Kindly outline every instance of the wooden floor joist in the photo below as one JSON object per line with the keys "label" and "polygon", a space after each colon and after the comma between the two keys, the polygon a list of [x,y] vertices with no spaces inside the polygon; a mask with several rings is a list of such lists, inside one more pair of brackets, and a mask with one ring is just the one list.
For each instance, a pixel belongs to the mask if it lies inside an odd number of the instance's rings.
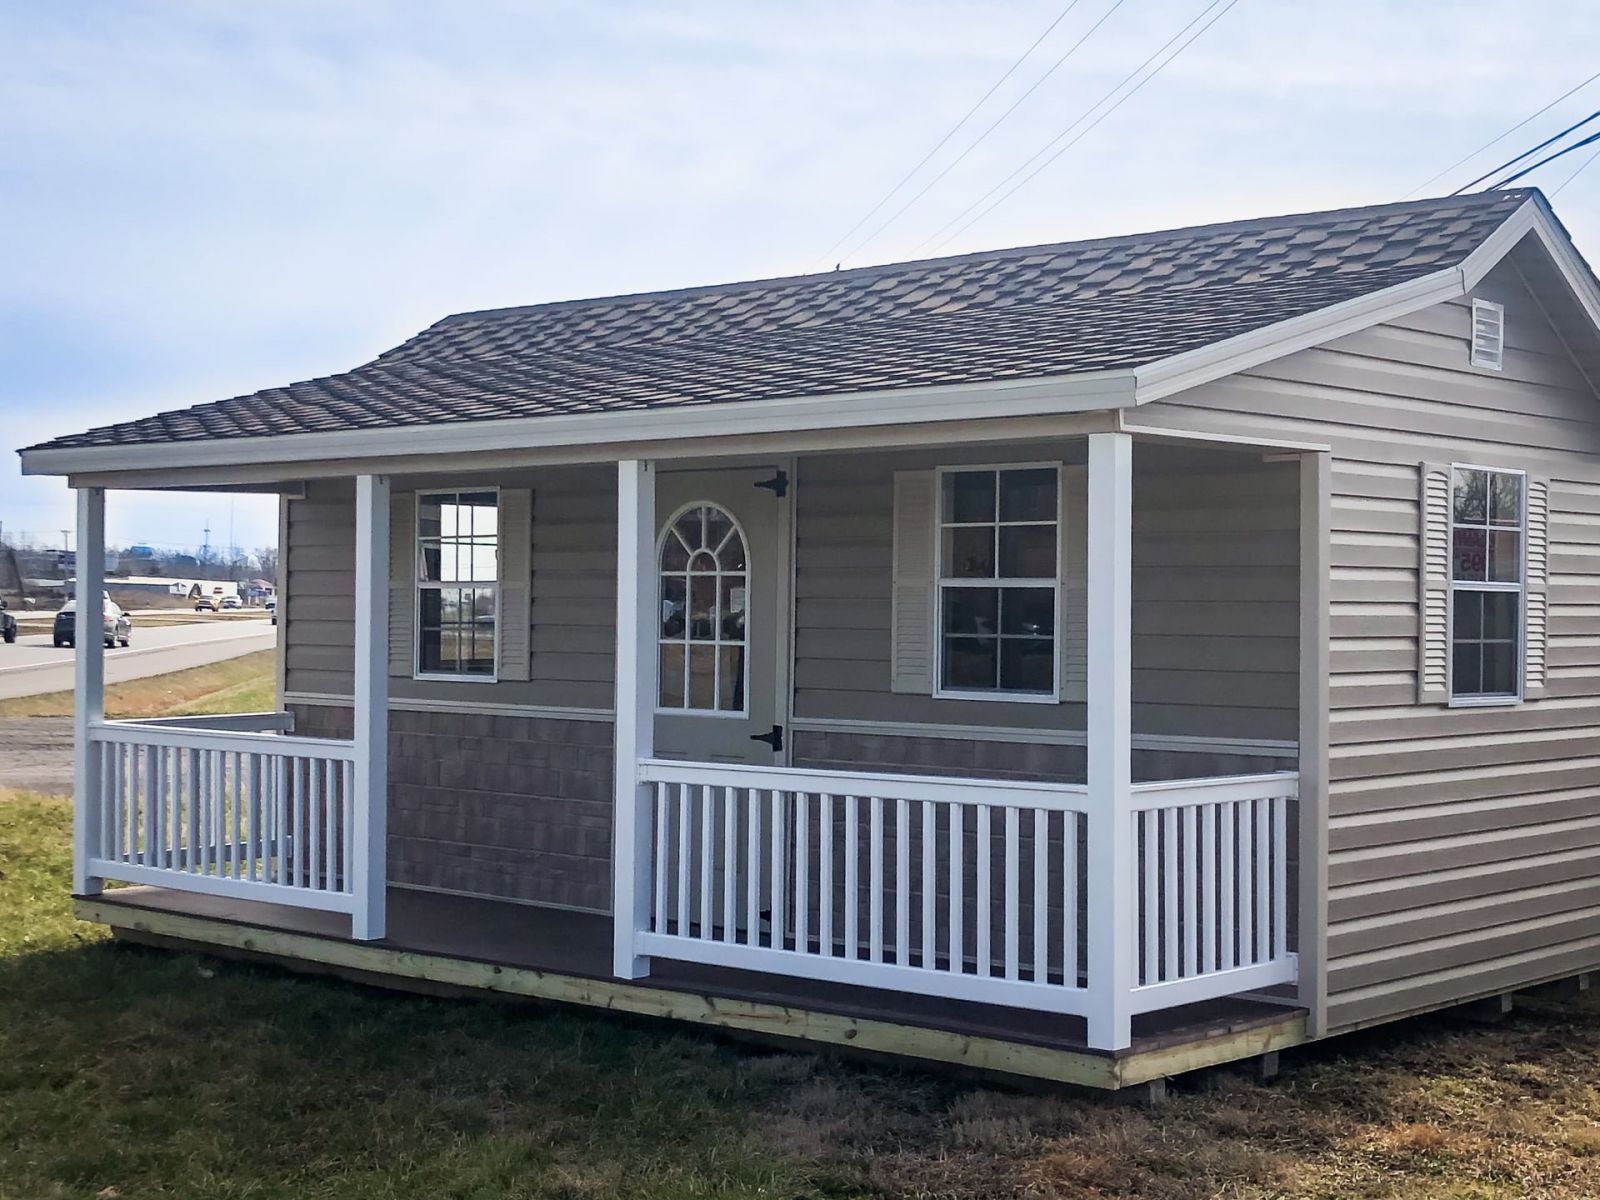
{"label": "wooden floor joist", "polygon": [[74,910],[80,919],[102,924],[129,940],[204,949],[276,963],[289,968],[344,975],[403,990],[457,990],[479,991],[696,1024],[743,1034],[942,1064],[975,1072],[1107,1090],[1147,1084],[1191,1071],[1276,1052],[1305,1040],[1303,1013],[1286,1013],[1281,1020],[1193,1041],[1115,1055],[1039,1045],[886,1020],[836,1014],[793,1004],[769,1003],[471,960],[143,908],[92,898],[78,898]]}

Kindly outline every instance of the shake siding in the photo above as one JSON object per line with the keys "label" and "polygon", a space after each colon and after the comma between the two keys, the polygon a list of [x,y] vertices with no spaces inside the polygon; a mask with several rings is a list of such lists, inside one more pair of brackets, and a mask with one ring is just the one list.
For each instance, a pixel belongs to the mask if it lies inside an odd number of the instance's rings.
{"label": "shake siding", "polygon": [[[1141,409],[1136,421],[1329,443],[1332,447],[1328,961],[1329,1029],[1334,1031],[1600,966],[1600,402],[1508,262],[1482,283],[1476,295],[1506,304],[1508,344],[1503,375],[1469,367],[1469,303],[1447,303]],[[1455,460],[1523,468],[1550,479],[1551,580],[1547,696],[1510,708],[1454,708],[1417,705],[1420,462]]]}

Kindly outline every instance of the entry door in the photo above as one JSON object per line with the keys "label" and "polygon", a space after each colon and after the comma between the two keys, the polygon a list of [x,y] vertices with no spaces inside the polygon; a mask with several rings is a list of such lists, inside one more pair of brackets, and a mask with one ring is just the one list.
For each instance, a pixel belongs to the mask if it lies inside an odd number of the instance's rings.
{"label": "entry door", "polygon": [[658,528],[656,574],[661,621],[658,644],[659,686],[655,732],[656,753],[662,758],[772,765],[781,739],[777,699],[781,582],[786,556],[781,552],[777,468],[664,472],[657,473]]}

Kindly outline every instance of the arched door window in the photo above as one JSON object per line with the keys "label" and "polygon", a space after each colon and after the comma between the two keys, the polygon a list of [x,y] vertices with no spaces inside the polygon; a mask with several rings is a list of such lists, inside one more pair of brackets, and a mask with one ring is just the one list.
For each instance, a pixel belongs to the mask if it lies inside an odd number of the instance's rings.
{"label": "arched door window", "polygon": [[659,670],[659,708],[666,710],[717,712],[736,715],[746,713],[748,565],[745,538],[728,512],[710,502],[696,502],[681,510],[668,525],[659,550],[661,620]]}

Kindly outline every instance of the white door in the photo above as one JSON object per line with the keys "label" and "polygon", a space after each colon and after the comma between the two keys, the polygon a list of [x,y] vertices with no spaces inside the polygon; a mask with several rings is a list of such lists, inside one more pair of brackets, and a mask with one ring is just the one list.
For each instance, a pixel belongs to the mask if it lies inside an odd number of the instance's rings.
{"label": "white door", "polygon": [[773,765],[782,737],[777,691],[781,604],[787,593],[780,578],[787,559],[780,545],[779,497],[787,482],[775,467],[661,472],[657,475],[657,584],[661,623],[658,642],[659,686],[655,732],[656,753],[663,758]]}

